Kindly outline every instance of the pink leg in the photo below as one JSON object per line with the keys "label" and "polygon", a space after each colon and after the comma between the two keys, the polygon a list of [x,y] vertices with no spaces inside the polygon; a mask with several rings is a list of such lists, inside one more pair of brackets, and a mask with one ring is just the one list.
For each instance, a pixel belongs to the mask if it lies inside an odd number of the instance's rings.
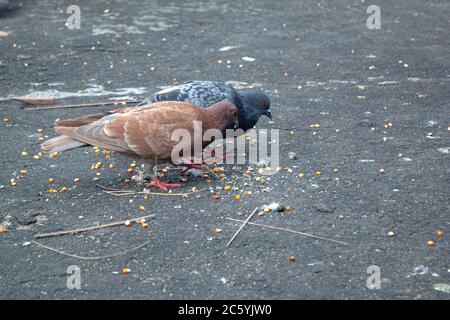
{"label": "pink leg", "polygon": [[186,168],[179,174],[183,176],[186,175],[187,171],[193,169],[201,170],[202,171],[206,171],[206,169],[200,164],[193,164],[185,163],[187,164],[179,165]]}
{"label": "pink leg", "polygon": [[169,183],[160,181],[157,176],[153,176],[151,182],[146,184],[146,187],[153,187],[161,189],[165,191],[168,191],[168,188],[180,188],[180,184]]}

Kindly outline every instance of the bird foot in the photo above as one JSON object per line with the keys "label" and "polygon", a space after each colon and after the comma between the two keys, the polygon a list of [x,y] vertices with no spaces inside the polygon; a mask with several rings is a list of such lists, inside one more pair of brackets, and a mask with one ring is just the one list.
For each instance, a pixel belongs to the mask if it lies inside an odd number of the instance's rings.
{"label": "bird foot", "polygon": [[151,179],[152,181],[146,184],[146,186],[147,188],[152,187],[158,188],[163,190],[167,192],[169,188],[179,188],[181,187],[180,184],[170,183],[160,181],[157,176],[153,176]]}
{"label": "bird foot", "polygon": [[205,169],[201,164],[197,164],[187,163],[182,165],[180,165],[186,168],[179,174],[182,176],[184,176],[188,174],[186,173],[190,170],[194,169],[202,171],[206,171],[206,167]]}

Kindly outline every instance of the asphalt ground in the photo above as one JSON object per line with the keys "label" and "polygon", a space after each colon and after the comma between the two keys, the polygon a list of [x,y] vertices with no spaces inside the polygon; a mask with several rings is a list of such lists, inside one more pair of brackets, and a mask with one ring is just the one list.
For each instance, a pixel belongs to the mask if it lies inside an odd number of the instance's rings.
{"label": "asphalt ground", "polygon": [[[0,299],[433,299],[448,299],[450,278],[449,244],[450,56],[450,2],[442,0],[376,1],[381,10],[381,29],[367,29],[367,1],[266,1],[10,1],[0,1],[0,115],[9,120],[1,123],[0,227],[9,231],[0,233]],[[120,198],[103,192],[96,183],[127,189],[137,186],[123,183],[131,160],[119,154],[96,155],[91,148],[81,148],[52,159],[46,156],[33,160],[39,149],[38,136],[54,136],[53,120],[112,109],[105,107],[29,111],[20,103],[6,99],[11,96],[54,96],[63,104],[142,98],[160,88],[193,79],[229,81],[239,87],[256,87],[270,94],[274,119],[261,118],[256,128],[280,129],[280,165],[284,170],[260,183],[256,166],[251,175],[245,175],[248,166],[226,166],[223,179],[190,178],[181,190],[207,189],[187,197],[129,195]],[[151,240],[145,247],[122,256],[98,260],[82,260],[53,252],[31,243],[34,234],[89,226],[134,218],[147,214],[157,215],[147,228],[122,226],[38,240],[47,247],[82,256],[100,256],[122,252]],[[229,247],[225,246],[240,225],[225,218],[245,219],[255,208],[274,202],[293,207],[293,211],[254,216],[252,222],[287,228],[347,242],[347,246],[255,226],[246,226]],[[81,29],[68,30],[66,8],[75,2],[81,9]],[[67,289],[68,266],[78,266],[81,273],[81,289]],[[367,285],[369,266],[379,266],[380,289],[370,289]],[[91,164],[101,161],[105,164],[100,170],[91,170]],[[175,171],[167,177],[174,181],[179,179]],[[294,152],[298,158],[289,160],[289,152]],[[94,172],[102,173],[96,182]],[[64,185],[68,192],[58,192]],[[22,178],[19,170],[28,171]]]}

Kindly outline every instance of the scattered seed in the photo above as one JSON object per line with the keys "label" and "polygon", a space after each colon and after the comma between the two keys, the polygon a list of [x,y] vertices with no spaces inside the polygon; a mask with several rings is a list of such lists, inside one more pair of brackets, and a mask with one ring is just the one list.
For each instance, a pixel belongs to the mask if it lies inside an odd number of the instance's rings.
{"label": "scattered seed", "polygon": [[432,241],[428,241],[426,244],[426,246],[431,247],[435,246],[434,245],[434,242]]}
{"label": "scattered seed", "polygon": [[131,227],[132,225],[132,221],[128,220],[127,219],[124,223],[125,226],[127,227]]}

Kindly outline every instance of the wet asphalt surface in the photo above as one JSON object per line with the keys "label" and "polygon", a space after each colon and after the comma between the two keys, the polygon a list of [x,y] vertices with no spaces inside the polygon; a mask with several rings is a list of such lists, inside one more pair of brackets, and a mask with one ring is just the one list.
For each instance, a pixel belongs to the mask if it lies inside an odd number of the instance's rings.
{"label": "wet asphalt surface", "polygon": [[[130,189],[133,185],[123,183],[130,160],[114,153],[107,159],[88,148],[33,160],[38,151],[38,136],[54,136],[53,120],[112,109],[105,107],[28,111],[18,102],[0,100],[1,117],[10,121],[1,123],[0,227],[9,231],[0,233],[0,299],[310,299],[448,299],[450,294],[434,289],[434,285],[450,284],[449,236],[450,84],[450,4],[445,0],[419,1],[377,1],[381,9],[381,30],[369,30],[366,25],[368,3],[361,1],[173,1],[76,1],[81,10],[81,30],[68,30],[66,8],[75,1],[20,1],[8,3],[2,0],[0,4],[0,96],[51,95],[63,104],[139,98],[162,87],[194,79],[233,81],[237,85],[258,87],[271,95],[273,122],[263,117],[256,128],[280,129],[280,164],[284,169],[260,185],[256,168],[250,176],[244,175],[247,166],[225,167],[225,179],[190,178],[181,191],[208,188],[188,197],[149,196],[145,201],[142,195],[117,197],[101,192],[96,183]],[[149,244],[137,251],[111,259],[88,261],[64,256],[29,243],[35,234],[124,220],[152,213],[157,215],[147,229],[119,227],[39,240],[42,244],[80,256],[99,256],[122,252],[152,239]],[[348,242],[348,247],[284,232],[247,226],[227,249],[226,244],[240,225],[224,218],[245,219],[255,207],[274,202],[292,206],[293,211],[253,217],[253,222],[288,228]],[[73,264],[81,269],[81,290],[67,289],[67,268]],[[380,267],[381,289],[367,288],[367,268],[373,264]],[[105,164],[100,170],[91,170],[91,164],[101,161]],[[48,193],[49,188],[58,190],[66,185],[68,192]],[[289,160],[288,152],[296,152],[297,159]],[[93,181],[94,172],[102,173],[98,181]],[[169,179],[178,180],[177,173],[171,173]],[[130,268],[130,274],[122,274],[122,268]],[[222,190],[226,184],[238,189]],[[24,169],[27,175],[17,178]]]}

